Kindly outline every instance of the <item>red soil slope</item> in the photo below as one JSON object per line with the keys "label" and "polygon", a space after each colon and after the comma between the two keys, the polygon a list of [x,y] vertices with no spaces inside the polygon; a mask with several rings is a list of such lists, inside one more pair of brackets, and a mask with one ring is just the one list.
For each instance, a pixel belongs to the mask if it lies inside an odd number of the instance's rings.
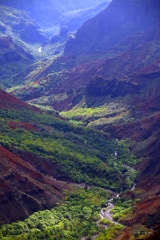
{"label": "red soil slope", "polygon": [[31,106],[24,102],[16,98],[11,95],[0,89],[0,108],[5,109],[3,108],[11,109],[20,110],[24,108],[28,108],[33,110],[33,109],[38,111],[38,108],[36,108],[32,106]]}
{"label": "red soil slope", "polygon": [[62,190],[68,188],[68,184],[63,183],[57,181],[50,177],[44,175],[36,171],[32,165],[24,161],[22,158],[18,157],[9,151],[0,146],[0,208],[1,213],[0,218],[0,224],[7,223],[25,218],[34,212],[40,210],[53,207],[62,200],[63,197]]}

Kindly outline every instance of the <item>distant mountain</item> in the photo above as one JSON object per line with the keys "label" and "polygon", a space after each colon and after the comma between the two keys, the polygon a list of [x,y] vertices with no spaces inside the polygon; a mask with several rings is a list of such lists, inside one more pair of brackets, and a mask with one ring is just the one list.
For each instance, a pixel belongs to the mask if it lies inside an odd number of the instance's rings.
{"label": "distant mountain", "polygon": [[[42,0],[40,5],[38,1],[34,1],[28,5],[28,1],[0,1],[0,31],[1,51],[0,55],[1,63],[1,75],[0,79],[1,81],[0,86],[4,88],[9,87],[16,84],[20,85],[23,81],[23,79],[18,79],[11,81],[12,77],[21,72],[25,72],[26,68],[38,60],[50,56],[61,54],[64,48],[64,44],[70,39],[70,35],[66,36],[59,36],[56,41],[54,40],[59,33],[59,31],[62,32],[63,26],[59,25],[58,30],[53,30],[58,27],[54,23],[54,22],[60,14],[69,10],[90,7],[89,1],[82,3],[75,2],[74,5],[70,3],[66,5],[62,2],[48,0],[48,4]],[[108,2],[98,6],[87,9],[76,10],[82,12],[83,17],[85,12],[85,17],[80,18],[80,24],[81,24],[87,19],[94,15],[98,12],[103,8],[108,5]],[[44,19],[49,22],[43,24],[52,26],[53,28],[47,30],[45,29],[41,30],[39,25]],[[97,4],[103,2],[99,0],[94,2],[93,6]],[[41,54],[37,53],[45,46],[45,52],[43,50]],[[49,21],[52,16],[55,20],[53,21]],[[49,36],[52,40],[50,42]],[[6,72],[6,65],[8,70]],[[43,17],[45,14],[45,18]],[[77,29],[79,25],[78,23]],[[49,35],[47,34],[49,31]]]}
{"label": "distant mountain", "polygon": [[[140,93],[145,88],[143,84],[147,87],[149,83],[146,82],[141,84],[141,80],[137,80],[141,86],[136,86],[135,80],[138,74],[138,79],[144,78],[144,74],[151,76],[155,74],[155,78],[159,75],[159,61],[160,57],[159,50],[159,36],[160,32],[159,17],[159,1],[148,1],[144,3],[143,1],[118,2],[114,0],[107,9],[92,19],[87,21],[77,32],[76,37],[71,39],[67,42],[64,55],[62,57],[55,59],[47,65],[39,73],[39,64],[34,66],[34,70],[23,76],[24,82],[24,86],[17,88],[14,92],[15,95],[23,99],[32,101],[34,89],[38,94],[38,98],[33,100],[34,103],[51,105],[58,110],[67,110],[77,105],[87,104],[87,106],[97,106],[100,104],[105,104],[107,98],[111,96],[114,97],[122,97],[131,91],[135,96],[138,88]],[[95,75],[103,77],[102,83],[95,79]],[[117,85],[116,89],[112,82],[112,78]],[[21,74],[15,78],[22,78]],[[155,81],[156,87],[159,83],[155,80]],[[130,106],[130,99],[127,100]],[[95,94],[97,88],[98,95]],[[145,99],[144,95],[139,94]]]}
{"label": "distant mountain", "polygon": [[84,59],[88,59],[89,56],[96,58],[107,57],[111,57],[115,54],[118,54],[127,50],[133,49],[144,44],[144,42],[151,42],[155,41],[157,44],[159,41],[159,15],[160,3],[158,0],[154,1],[154,2],[150,0],[146,1],[125,1],[121,0],[119,1],[113,0],[107,9],[102,12],[92,19],[88,20],[78,31],[75,38],[69,41],[66,46],[66,52],[74,55],[75,56],[81,55],[82,57],[84,54]]}
{"label": "distant mountain", "polygon": [[89,19],[93,18],[95,16],[100,12],[106,8],[109,4],[110,3],[105,1],[99,5],[89,8],[84,9],[80,9],[71,11],[68,11],[61,16],[57,21],[55,24],[61,29],[63,26],[67,26],[68,30],[71,32],[77,31],[83,24],[83,23]]}
{"label": "distant mountain", "polygon": [[[4,36],[0,36],[0,46],[1,44],[0,58],[1,64],[0,68],[1,74],[0,79],[2,87],[4,83],[5,86],[10,86],[9,80],[12,75],[19,73],[17,72],[22,71],[33,62],[34,59],[32,54],[27,51],[25,51],[23,47],[22,47],[16,42],[14,40],[11,36],[3,35]],[[6,70],[7,67],[7,72]]]}
{"label": "distant mountain", "polygon": [[[20,1],[22,0],[12,0],[14,1],[6,0],[1,0],[0,4],[4,4],[8,6],[11,6],[15,8],[23,10],[28,11],[34,20],[41,25],[41,27],[45,28],[52,27],[55,21],[65,12],[74,10],[90,8],[91,6],[95,6],[101,3],[107,1],[101,0],[94,0],[96,1],[88,0],[84,1],[74,0],[66,0],[68,1],[60,0],[38,0],[40,1],[34,0],[30,2],[26,0]],[[112,0],[107,0],[108,3]]]}

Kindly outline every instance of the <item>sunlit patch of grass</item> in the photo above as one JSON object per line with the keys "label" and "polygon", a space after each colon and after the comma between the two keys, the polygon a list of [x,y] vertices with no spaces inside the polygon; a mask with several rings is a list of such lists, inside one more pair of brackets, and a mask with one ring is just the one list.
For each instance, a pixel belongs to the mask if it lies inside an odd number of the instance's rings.
{"label": "sunlit patch of grass", "polygon": [[98,107],[94,107],[90,108],[84,107],[74,108],[68,111],[64,111],[60,113],[61,116],[69,120],[75,121],[77,122],[79,121],[84,123],[85,125],[90,126],[98,126],[113,122],[120,121],[125,119],[128,113],[125,109],[125,107],[118,106],[118,104],[111,103],[111,104]]}

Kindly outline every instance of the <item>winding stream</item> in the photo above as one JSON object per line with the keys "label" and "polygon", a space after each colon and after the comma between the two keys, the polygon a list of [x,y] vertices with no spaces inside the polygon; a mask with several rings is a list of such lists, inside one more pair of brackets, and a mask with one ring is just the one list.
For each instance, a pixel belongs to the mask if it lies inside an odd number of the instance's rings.
{"label": "winding stream", "polygon": [[[108,200],[108,207],[104,208],[102,208],[99,214],[101,219],[105,218],[109,220],[115,224],[119,224],[119,222],[113,220],[112,214],[111,211],[114,207],[113,200],[113,196],[112,198]],[[131,191],[135,191],[134,190],[136,186],[136,185],[135,183],[131,189]],[[119,198],[119,194],[117,192],[116,197],[117,198]]]}
{"label": "winding stream", "polygon": [[[115,198],[119,198],[119,193],[115,194],[114,192],[115,196],[116,197],[112,197],[112,198],[108,200],[108,206],[106,208],[102,208],[99,214],[101,219],[105,218],[109,220],[110,221],[115,224],[119,224],[119,222],[113,220],[113,217],[111,211],[115,206],[114,207],[113,200]],[[131,170],[131,171],[135,171],[135,169],[126,164],[124,164],[124,168],[125,167]],[[130,190],[133,191],[134,191],[134,190],[136,186],[135,182]],[[116,150],[114,154],[115,158],[116,160],[117,158],[117,152]],[[97,236],[92,236],[92,240],[95,240]],[[82,238],[80,239],[82,240],[86,240],[86,238],[84,237]],[[97,225],[100,225],[99,221],[98,220]],[[107,226],[106,227],[107,229]]]}
{"label": "winding stream", "polygon": [[[120,224],[118,222],[114,221],[112,215],[111,211],[114,207],[113,200],[113,198],[112,198],[108,200],[108,207],[104,208],[101,209],[100,214],[99,214],[101,219],[105,218],[109,220],[115,224]],[[117,193],[116,198],[119,198],[119,194],[118,195]]]}

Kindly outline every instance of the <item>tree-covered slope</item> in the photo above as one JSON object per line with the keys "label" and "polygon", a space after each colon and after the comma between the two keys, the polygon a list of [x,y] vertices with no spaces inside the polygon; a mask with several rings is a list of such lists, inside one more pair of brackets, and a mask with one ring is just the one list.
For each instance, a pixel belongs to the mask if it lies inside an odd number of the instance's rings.
{"label": "tree-covered slope", "polygon": [[[3,212],[1,222],[7,222],[22,218],[30,213],[41,209],[48,208],[57,203],[62,196],[61,190],[65,184],[59,181],[66,181],[78,183],[84,183],[103,187],[118,191],[127,189],[131,187],[136,176],[136,172],[133,173],[127,166],[133,166],[137,163],[137,159],[128,151],[127,143],[113,140],[107,134],[87,128],[79,127],[69,123],[65,120],[61,119],[53,112],[45,112],[21,102],[3,91],[0,91],[0,127],[1,125],[0,137],[1,151],[0,156],[2,167],[1,172],[3,187],[0,191],[6,200],[2,201]],[[15,215],[17,210],[16,205],[19,201],[20,205],[22,214]],[[13,205],[13,215],[9,215],[11,202],[15,202],[15,208]],[[34,203],[35,208],[30,204],[30,200]],[[115,151],[118,151],[118,157],[115,157]],[[8,218],[4,218],[7,211]],[[9,163],[11,167],[7,169]],[[29,202],[27,205],[26,198]],[[9,199],[10,193],[12,197]]]}
{"label": "tree-covered slope", "polygon": [[73,189],[69,192],[65,191],[65,201],[63,205],[50,210],[42,211],[37,212],[24,221],[19,222],[7,225],[3,225],[0,229],[0,235],[1,239],[14,239],[16,240],[20,238],[25,239],[54,239],[58,240],[67,239],[78,240],[85,236],[89,238],[97,234],[103,230],[100,227],[96,225],[96,221],[99,219],[99,215],[100,207],[106,203],[110,193],[98,188],[87,189],[89,190],[79,189]]}

